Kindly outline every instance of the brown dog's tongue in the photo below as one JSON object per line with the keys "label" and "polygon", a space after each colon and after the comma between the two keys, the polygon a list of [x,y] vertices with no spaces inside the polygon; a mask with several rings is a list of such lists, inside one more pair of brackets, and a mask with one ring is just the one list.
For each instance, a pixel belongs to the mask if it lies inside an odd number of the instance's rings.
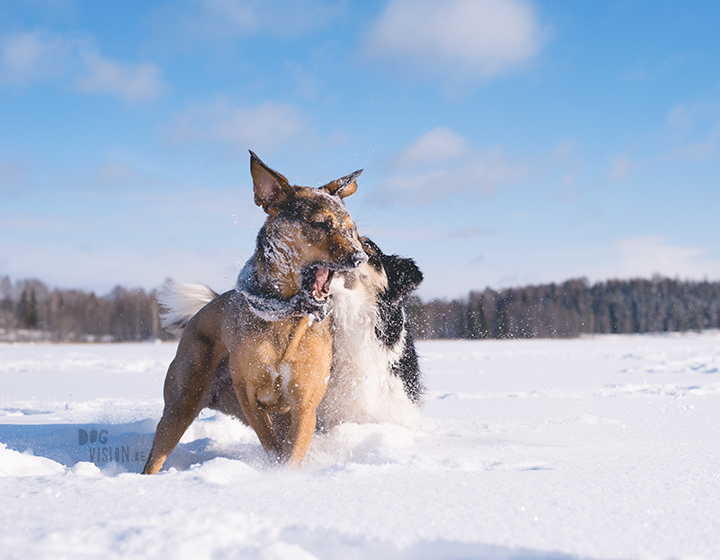
{"label": "brown dog's tongue", "polygon": [[329,293],[329,284],[328,280],[329,274],[329,267],[319,267],[316,271],[316,277],[312,289],[312,296],[317,300],[323,300]]}

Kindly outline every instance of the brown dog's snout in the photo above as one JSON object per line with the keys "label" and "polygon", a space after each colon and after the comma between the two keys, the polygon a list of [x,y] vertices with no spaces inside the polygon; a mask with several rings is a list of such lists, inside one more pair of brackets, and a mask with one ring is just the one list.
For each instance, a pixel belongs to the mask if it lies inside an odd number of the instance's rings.
{"label": "brown dog's snout", "polygon": [[331,249],[331,255],[339,270],[351,270],[356,268],[368,261],[368,256],[363,249],[361,244],[355,235],[344,235],[333,238],[334,242]]}

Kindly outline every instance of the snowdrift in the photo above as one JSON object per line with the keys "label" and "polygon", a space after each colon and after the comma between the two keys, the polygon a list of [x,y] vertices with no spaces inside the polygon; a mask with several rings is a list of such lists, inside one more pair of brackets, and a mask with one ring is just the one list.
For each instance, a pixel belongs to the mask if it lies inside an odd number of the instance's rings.
{"label": "snowdrift", "polygon": [[159,476],[139,476],[162,408],[162,382],[176,344],[0,344],[0,549],[2,558],[113,558],[412,559],[720,558],[720,332],[680,335],[608,336],[570,340],[478,341],[427,341],[418,343],[429,391],[422,413],[422,430],[414,431],[391,424],[344,424],[316,436],[303,468],[292,472],[270,464],[252,430],[227,417],[206,412],[193,424]]}

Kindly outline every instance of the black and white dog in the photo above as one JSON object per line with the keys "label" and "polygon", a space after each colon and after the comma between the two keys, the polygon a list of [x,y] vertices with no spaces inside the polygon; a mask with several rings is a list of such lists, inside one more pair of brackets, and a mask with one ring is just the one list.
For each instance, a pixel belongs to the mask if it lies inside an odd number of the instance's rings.
{"label": "black and white dog", "polygon": [[332,310],[331,314],[334,349],[331,376],[326,393],[318,408],[318,419],[321,427],[328,428],[343,422],[391,422],[414,428],[419,428],[419,406],[424,389],[420,376],[417,354],[405,313],[405,303],[409,295],[423,281],[422,273],[412,259],[384,254],[369,238],[361,237],[361,244],[370,260],[356,270],[346,273],[331,286]]}
{"label": "black and white dog", "polygon": [[[324,397],[317,409],[318,429],[328,429],[345,422],[364,423],[390,422],[418,430],[420,423],[419,407],[424,389],[414,342],[408,326],[405,310],[406,300],[422,281],[423,276],[413,259],[384,254],[369,238],[363,237],[359,240],[369,260],[358,269],[344,273],[332,283],[330,291],[332,306],[330,314],[333,337],[333,358],[329,383]],[[170,284],[160,293],[160,303],[166,309],[161,318],[164,327],[181,327],[205,305],[218,296],[214,291],[202,285],[188,284]],[[236,417],[247,423],[232,386],[227,361],[223,360],[218,367],[201,405]]]}

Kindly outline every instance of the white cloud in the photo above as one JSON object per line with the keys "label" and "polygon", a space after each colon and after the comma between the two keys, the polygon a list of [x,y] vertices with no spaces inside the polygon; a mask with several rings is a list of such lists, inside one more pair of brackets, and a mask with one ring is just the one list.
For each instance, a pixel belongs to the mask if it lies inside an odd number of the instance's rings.
{"label": "white cloud", "polygon": [[241,32],[249,31],[253,29],[265,30],[278,34],[289,34],[293,35],[323,27],[336,17],[342,9],[342,2],[330,2],[323,0],[295,0],[291,2],[280,0],[201,0],[200,2],[208,18],[213,18],[218,26],[224,24]]}
{"label": "white cloud", "polygon": [[73,60],[73,51],[79,50],[79,44],[77,40],[65,39],[39,31],[34,32],[7,34],[0,37],[0,81],[11,84],[24,85],[33,82],[60,77],[70,71],[74,65]]}
{"label": "white cloud", "polygon": [[116,95],[127,101],[131,102],[154,99],[160,96],[167,88],[161,77],[161,71],[157,66],[148,63],[132,64],[127,64],[100,57],[92,54],[85,61],[85,73],[77,76],[73,86],[81,92]]}
{"label": "white cloud", "polygon": [[92,183],[103,188],[122,188],[126,189],[134,185],[152,183],[150,177],[146,174],[141,172],[133,166],[125,162],[115,158],[110,158],[97,167],[92,175]]}
{"label": "white cloud", "polygon": [[630,176],[637,166],[632,163],[628,155],[623,154],[613,158],[609,175],[610,179],[614,181],[620,181],[624,180]]}
{"label": "white cloud", "polygon": [[21,86],[43,81],[60,80],[73,89],[87,93],[115,95],[128,102],[156,99],[168,88],[161,78],[161,70],[155,65],[148,63],[130,64],[103,57],[93,39],[87,36],[54,35],[41,31],[21,33],[9,34],[0,37],[0,82]]}
{"label": "white cloud", "polygon": [[639,171],[669,164],[687,162],[694,163],[706,161],[717,158],[720,153],[720,101],[714,99],[701,101],[693,104],[681,103],[674,106],[668,113],[665,120],[666,128],[659,138],[646,141],[646,145],[634,150],[645,153],[644,157],[631,157],[627,154],[616,155],[612,159],[608,177],[614,181],[624,180]]}
{"label": "white cloud", "polygon": [[623,239],[616,243],[615,248],[620,258],[620,262],[617,276],[625,278],[640,277],[650,277],[655,274],[686,279],[720,278],[720,260],[713,258],[712,253],[709,249],[697,247],[683,247],[668,244],[663,236],[645,236]]}
{"label": "white cloud", "polygon": [[291,3],[284,0],[187,0],[183,2],[173,2],[155,11],[154,19],[158,34],[162,38],[165,48],[170,41],[176,47],[186,48],[190,44],[199,42],[214,43],[256,36],[265,33],[279,37],[297,36],[325,27],[338,18],[345,10],[345,2],[340,2],[325,0],[295,0]]}
{"label": "white cloud", "polygon": [[175,143],[202,142],[212,142],[243,150],[271,150],[298,136],[305,127],[307,120],[303,113],[294,105],[267,101],[255,106],[245,106],[235,105],[227,96],[218,96],[208,104],[193,107],[178,116],[175,120],[165,131],[165,135],[168,140]]}
{"label": "white cloud", "polygon": [[371,31],[366,47],[366,54],[375,59],[408,64],[416,68],[462,77],[478,76],[488,78],[522,66],[538,54],[543,42],[543,32],[532,7],[526,0],[449,0],[442,2],[434,0],[391,0]]}
{"label": "white cloud", "polygon": [[465,195],[475,198],[488,196],[500,188],[519,182],[527,175],[528,165],[512,161],[500,150],[472,150],[467,140],[446,128],[437,128],[426,133],[398,154],[389,166],[392,174],[373,191],[372,196],[378,204],[425,204],[454,195]]}
{"label": "white cloud", "polygon": [[202,0],[198,3],[208,20],[213,20],[216,26],[222,25],[235,29],[239,32],[246,32],[255,29],[259,24],[259,18],[257,12],[258,7],[255,3],[242,0]]}
{"label": "white cloud", "polygon": [[442,163],[465,156],[469,152],[468,140],[445,127],[439,127],[424,134],[415,142],[402,151],[395,159],[394,166],[406,168],[410,168]]}

